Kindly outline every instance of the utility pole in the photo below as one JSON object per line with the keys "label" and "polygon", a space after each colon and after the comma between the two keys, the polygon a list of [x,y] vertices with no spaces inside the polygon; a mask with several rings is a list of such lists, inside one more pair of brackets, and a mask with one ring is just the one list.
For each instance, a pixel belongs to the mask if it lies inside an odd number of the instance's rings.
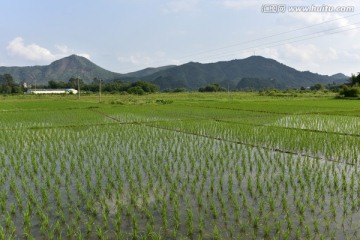
{"label": "utility pole", "polygon": [[80,86],[79,81],[79,77],[77,74],[77,78],[78,90],[78,98],[80,101]]}
{"label": "utility pole", "polygon": [[102,80],[100,78],[99,80],[99,103],[101,103],[101,84]]}

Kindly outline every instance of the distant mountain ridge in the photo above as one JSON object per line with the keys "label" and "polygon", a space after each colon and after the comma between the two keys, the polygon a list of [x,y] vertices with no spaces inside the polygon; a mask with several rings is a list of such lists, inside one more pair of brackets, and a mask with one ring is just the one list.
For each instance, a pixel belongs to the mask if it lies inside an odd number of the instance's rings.
{"label": "distant mountain ridge", "polygon": [[62,81],[67,82],[70,78],[79,76],[86,84],[92,82],[95,77],[107,80],[112,79],[123,77],[123,74],[112,72],[104,69],[96,65],[86,58],[76,55],[72,55],[67,57],[57,60],[46,66],[17,67],[0,67],[0,74],[4,74],[7,73],[11,74],[16,82],[25,82],[32,83],[36,80],[37,84],[46,84],[50,81]]}
{"label": "distant mountain ridge", "polygon": [[143,77],[156,73],[156,72],[169,69],[173,67],[176,67],[176,65],[166,65],[168,66],[164,66],[156,68],[150,67],[151,68],[146,68],[142,70],[137,71],[124,74],[124,76],[129,77],[135,78],[139,78]]}
{"label": "distant mountain ridge", "polygon": [[18,67],[0,67],[0,74],[10,73],[16,82],[25,82],[32,83],[36,80],[38,84],[47,84],[49,80],[66,82],[72,77],[79,77],[86,83],[91,83],[95,77],[108,81],[115,80],[119,80],[132,82],[140,80],[149,81],[159,85],[162,90],[168,88],[186,88],[190,90],[196,90],[199,88],[211,83],[217,83],[226,88],[243,90],[246,89],[267,89],[271,88],[284,89],[306,87],[314,85],[318,83],[326,84],[337,83],[343,83],[349,78],[341,73],[336,74],[332,76],[322,75],[306,71],[302,72],[271,59],[258,56],[253,56],[243,59],[204,64],[195,62],[191,62],[178,66],[172,65],[155,68],[147,68],[139,71],[123,74],[112,72],[102,68],[83,57],[73,55],[60,59],[46,66]]}
{"label": "distant mountain ridge", "polygon": [[191,89],[196,89],[211,83],[218,83],[224,87],[228,86],[232,89],[246,89],[250,88],[255,89],[261,89],[261,86],[248,86],[239,84],[242,80],[252,78],[257,79],[259,84],[263,83],[264,88],[272,88],[285,89],[305,87],[311,86],[317,83],[327,84],[336,83],[344,83],[348,77],[342,74],[337,74],[333,76],[322,75],[306,71],[302,72],[271,59],[266,58],[259,56],[253,56],[243,59],[204,64],[192,62],[168,69],[159,71],[144,78],[148,81],[152,81],[157,84],[162,88],[178,88],[183,87]]}

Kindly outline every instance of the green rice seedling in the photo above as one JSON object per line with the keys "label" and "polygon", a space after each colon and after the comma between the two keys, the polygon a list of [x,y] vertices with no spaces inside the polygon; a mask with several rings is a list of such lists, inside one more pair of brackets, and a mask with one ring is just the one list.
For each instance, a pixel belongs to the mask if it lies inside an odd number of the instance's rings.
{"label": "green rice seedling", "polygon": [[210,204],[210,208],[212,215],[213,219],[216,219],[217,217],[217,212],[214,201],[213,199]]}
{"label": "green rice seedling", "polygon": [[137,219],[135,215],[132,215],[132,238],[134,239],[138,238],[138,224]]}
{"label": "green rice seedling", "polygon": [[264,238],[269,238],[270,236],[271,227],[269,225],[265,225],[264,228]]}
{"label": "green rice seedling", "polygon": [[27,239],[33,239],[31,232],[31,230],[29,226],[25,226],[24,229],[24,238]]}
{"label": "green rice seedling", "polygon": [[320,229],[319,228],[319,224],[315,216],[313,219],[314,231],[317,235],[318,234]]}
{"label": "green rice seedling", "polygon": [[93,219],[89,219],[85,224],[86,228],[86,232],[88,236],[91,232],[92,232],[94,224],[94,220]]}
{"label": "green rice seedling", "polygon": [[193,232],[193,214],[191,209],[189,208],[186,209],[187,215],[187,219],[188,235],[191,236],[192,236]]}
{"label": "green rice seedling", "polygon": [[220,205],[222,210],[226,209],[225,208],[225,202],[223,198],[222,194],[219,190],[217,193],[219,201],[220,201]]}
{"label": "green rice seedling", "polygon": [[76,238],[77,240],[81,240],[85,238],[82,236],[82,232],[80,231],[78,231],[75,236],[76,236]]}
{"label": "green rice seedling", "polygon": [[332,206],[334,207],[331,207],[330,211],[331,209],[331,213],[334,220],[335,219],[337,215],[337,211],[336,207]]}
{"label": "green rice seedling", "polygon": [[107,215],[105,211],[103,214],[103,225],[105,230],[109,229],[108,228],[108,213]]}
{"label": "green rice seedling", "polygon": [[58,221],[57,220],[54,226],[54,233],[58,236],[60,236],[61,232],[60,222]]}
{"label": "green rice seedling", "polygon": [[40,231],[43,236],[47,236],[49,232],[49,223],[42,222],[40,227]]}
{"label": "green rice seedling", "polygon": [[204,217],[203,215],[200,215],[199,224],[199,232],[200,236],[204,236],[203,235],[205,231],[204,226],[205,228]]}
{"label": "green rice seedling", "polygon": [[258,210],[259,208],[258,213],[261,217],[262,216],[264,209],[264,201],[262,198],[259,203]]}
{"label": "green rice seedling", "polygon": [[8,212],[7,215],[5,219],[5,228],[8,229],[12,226],[13,222],[12,221],[11,216]]}
{"label": "green rice seedling", "polygon": [[246,197],[244,193],[242,196],[242,203],[243,207],[248,208],[247,198]]}
{"label": "green rice seedling", "polygon": [[270,196],[269,201],[269,205],[271,212],[274,212],[275,210],[275,201],[273,196]]}
{"label": "green rice seedling", "polygon": [[305,237],[308,239],[312,238],[311,237],[311,233],[310,229],[308,225],[305,225]]}
{"label": "green rice seedling", "polygon": [[240,211],[237,207],[235,210],[235,222],[238,223],[239,223],[240,219]]}
{"label": "green rice seedling", "polygon": [[283,212],[286,212],[288,209],[288,202],[284,194],[283,194],[281,198],[281,203]]}
{"label": "green rice seedling", "polygon": [[301,240],[302,239],[301,228],[299,228],[301,227],[297,228],[296,232],[296,236],[294,237],[298,240]]}
{"label": "green rice seedling", "polygon": [[219,230],[216,225],[215,225],[213,229],[213,235],[214,239],[218,240],[222,239],[220,234]]}
{"label": "green rice seedling", "polygon": [[298,209],[300,216],[304,217],[305,210],[305,206],[302,204],[300,204],[298,208]]}
{"label": "green rice seedling", "polygon": [[249,176],[247,180],[247,188],[251,196],[253,196],[254,193],[252,181],[252,178]]}
{"label": "green rice seedling", "polygon": [[166,231],[168,223],[167,216],[167,204],[164,202],[161,209],[161,214],[164,231],[165,229]]}
{"label": "green rice seedling", "polygon": [[197,196],[197,203],[199,210],[203,207],[203,199],[201,195],[199,193]]}
{"label": "green rice seedling", "polygon": [[23,214],[23,222],[24,228],[26,227],[30,227],[31,221],[31,214],[29,210],[30,209],[26,209]]}
{"label": "green rice seedling", "polygon": [[250,206],[247,206],[248,218],[250,221],[252,220],[254,215],[253,210],[254,209]]}
{"label": "green rice seedling", "polygon": [[287,229],[290,230],[293,228],[293,223],[291,218],[287,216],[286,219]]}
{"label": "green rice seedling", "polygon": [[10,210],[10,214],[13,216],[15,216],[17,211],[17,206],[14,202],[12,205],[11,203]]}
{"label": "green rice seedling", "polygon": [[69,238],[74,237],[76,235],[73,229],[75,229],[73,227],[67,224],[66,225],[66,236]]}
{"label": "green rice seedling", "polygon": [[98,227],[96,227],[96,234],[97,238],[101,240],[106,239],[104,234],[105,234],[100,226]]}
{"label": "green rice seedling", "polygon": [[147,230],[147,234],[145,235],[150,236],[151,236],[153,232],[153,225],[151,224],[147,224],[146,228]]}
{"label": "green rice seedling", "polygon": [[260,219],[259,216],[255,216],[252,220],[252,225],[255,230],[257,230],[259,227],[259,223]]}
{"label": "green rice seedling", "polygon": [[177,239],[178,231],[175,227],[172,231],[172,235],[173,239]]}
{"label": "green rice seedling", "polygon": [[280,233],[281,229],[281,222],[277,221],[275,224],[275,231],[278,235]]}
{"label": "green rice seedling", "polygon": [[300,215],[299,216],[299,225],[302,226],[304,225],[304,220],[305,222],[304,216]]}

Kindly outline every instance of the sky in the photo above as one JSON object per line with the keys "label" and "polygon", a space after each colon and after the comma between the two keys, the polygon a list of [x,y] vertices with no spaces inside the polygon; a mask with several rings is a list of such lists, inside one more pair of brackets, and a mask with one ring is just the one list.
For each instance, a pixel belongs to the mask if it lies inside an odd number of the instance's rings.
{"label": "sky", "polygon": [[[284,64],[302,71],[308,71],[330,75],[340,72],[349,75],[360,71],[360,1],[356,0],[311,0],[145,0],[0,0],[1,11],[0,18],[0,66],[24,66],[47,65],[58,59],[74,54],[86,57],[99,66],[114,72],[125,73],[139,70],[144,68],[186,63],[191,61],[205,63],[245,58],[256,55],[272,58]],[[314,7],[311,13],[305,7]],[[336,7],[351,7],[339,10]],[[296,13],[293,7],[300,7]],[[333,11],[326,10],[332,6]]]}

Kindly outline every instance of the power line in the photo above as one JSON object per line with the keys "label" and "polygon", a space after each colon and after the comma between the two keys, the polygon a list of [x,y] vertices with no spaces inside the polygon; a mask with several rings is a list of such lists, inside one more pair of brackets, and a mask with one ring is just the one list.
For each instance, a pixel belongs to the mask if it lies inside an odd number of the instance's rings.
{"label": "power line", "polygon": [[284,35],[290,33],[295,32],[306,29],[332,22],[343,19],[352,17],[358,15],[360,15],[360,13],[355,13],[357,14],[354,14],[329,20],[316,24],[310,25],[292,30],[287,31],[262,37],[244,41],[243,42],[235,43],[230,45],[217,48],[209,50],[201,51],[197,53],[191,54],[179,58],[177,59],[182,59],[190,57],[199,55],[205,53],[209,52],[213,52],[237,46],[262,40],[270,38],[277,36]]}
{"label": "power line", "polygon": [[[197,56],[208,53],[215,52],[221,50],[233,48],[237,46],[240,46],[245,44],[252,43],[263,40],[272,38],[278,36],[300,31],[302,30],[311,28],[333,22],[343,19],[349,18],[360,15],[360,13],[350,15],[329,20],[299,28],[291,30],[270,35],[241,42],[217,48],[201,51],[196,53],[190,54],[177,58],[177,60],[185,59],[191,57]],[[239,51],[243,52],[247,51],[251,49],[258,48],[267,45],[290,40],[300,38],[317,34],[323,33],[337,29],[347,27],[358,24],[359,22],[358,22],[344,26],[338,27],[304,35],[298,36],[276,41],[261,44],[250,47],[245,48],[238,50],[234,53],[234,49],[231,54],[229,53],[220,53],[216,55],[210,55],[198,58],[196,58],[196,61],[221,56],[226,56],[233,55],[239,53]],[[304,39],[285,43],[280,44],[267,47],[274,47],[296,42],[303,41],[320,37],[325,36],[323,35],[319,36]],[[339,32],[344,32],[357,29],[358,28],[354,28],[346,30]],[[155,64],[163,62],[161,61],[157,61],[152,63]],[[337,33],[331,33],[327,35],[332,35]]]}
{"label": "power line", "polygon": [[[237,54],[237,53],[246,51],[247,52],[251,50],[252,52],[254,49],[272,47],[280,46],[291,43],[303,41],[317,38],[325,36],[353,30],[360,28],[360,27],[357,27],[336,32],[331,32],[327,34],[305,38],[304,37],[315,35],[319,34],[324,33],[338,29],[346,28],[360,23],[360,22],[357,22],[352,24],[345,26],[325,30],[305,35],[298,36],[286,39],[271,42],[253,46],[240,49],[236,50],[237,51],[233,50],[230,54],[229,52],[225,53],[221,53],[216,55],[212,55],[206,56],[199,58],[197,58],[197,60],[201,60],[210,58],[215,57],[232,55]],[[303,38],[295,41],[287,42],[290,40],[297,39],[299,38]],[[282,44],[277,44],[275,43],[281,43]],[[277,45],[271,45],[275,44]]]}
{"label": "power line", "polygon": [[[332,35],[336,34],[353,30],[358,29],[360,29],[360,25],[359,27],[351,28],[353,29],[348,29],[336,32],[328,33],[330,34],[318,36],[302,39],[294,41],[282,43],[280,44],[272,45],[261,48],[260,49],[270,48],[275,47],[282,46],[288,44],[295,43],[299,42],[316,38],[328,36],[327,35]],[[250,48],[246,49],[243,49],[240,51],[235,52],[237,53],[229,53],[220,55],[205,57],[207,58],[201,58],[204,59],[215,57],[221,57],[230,56],[236,54],[237,54],[240,52],[252,52],[254,48]]]}

